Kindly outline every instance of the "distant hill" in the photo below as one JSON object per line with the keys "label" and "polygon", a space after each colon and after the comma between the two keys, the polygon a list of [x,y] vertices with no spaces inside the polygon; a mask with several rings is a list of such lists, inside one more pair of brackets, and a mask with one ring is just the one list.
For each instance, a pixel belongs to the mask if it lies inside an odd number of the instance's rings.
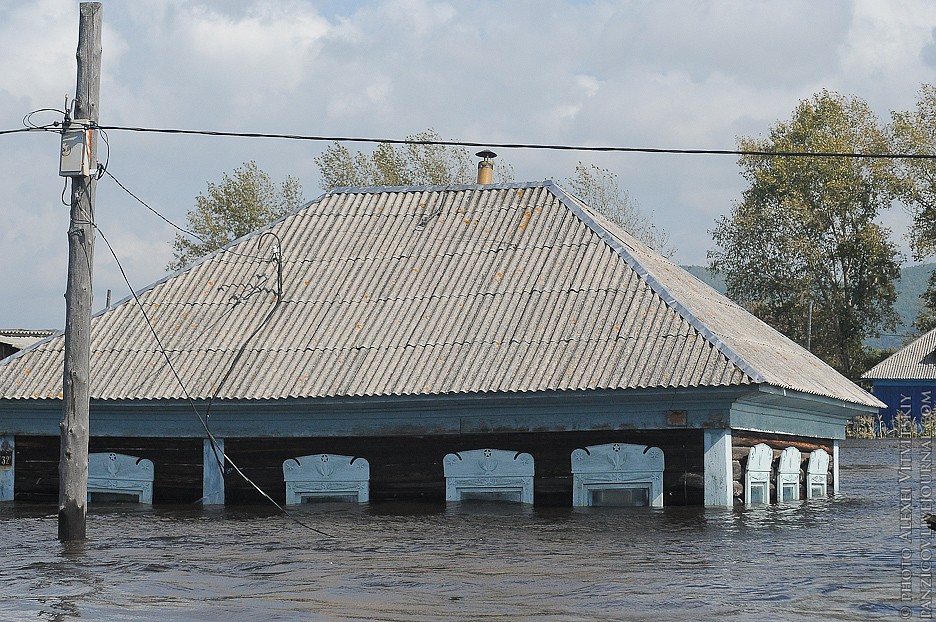
{"label": "distant hill", "polygon": [[[899,325],[895,334],[882,335],[880,338],[867,340],[865,344],[876,348],[887,349],[897,349],[904,345],[904,336],[912,330],[912,323],[919,311],[920,305],[919,297],[925,291],[930,273],[936,268],[936,264],[923,264],[904,267],[901,271],[901,277],[897,284],[898,297],[894,307],[901,319],[901,325]],[[688,271],[720,292],[725,293],[726,289],[724,279],[720,274],[711,274],[705,266],[695,266],[682,266]]]}

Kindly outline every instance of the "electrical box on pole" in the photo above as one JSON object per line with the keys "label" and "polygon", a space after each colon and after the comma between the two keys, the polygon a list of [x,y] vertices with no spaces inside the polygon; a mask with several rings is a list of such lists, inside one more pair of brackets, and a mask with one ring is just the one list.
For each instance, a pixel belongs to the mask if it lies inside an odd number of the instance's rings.
{"label": "electrical box on pole", "polygon": [[69,122],[62,132],[60,167],[60,176],[67,177],[86,177],[91,175],[93,135],[90,120],[76,119]]}

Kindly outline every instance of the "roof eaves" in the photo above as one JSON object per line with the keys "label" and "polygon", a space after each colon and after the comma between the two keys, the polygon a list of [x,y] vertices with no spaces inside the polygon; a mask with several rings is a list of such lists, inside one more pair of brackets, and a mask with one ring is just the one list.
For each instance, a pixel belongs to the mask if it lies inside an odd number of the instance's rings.
{"label": "roof eaves", "polygon": [[767,395],[781,395],[785,397],[790,396],[798,397],[798,399],[807,400],[815,403],[826,404],[840,408],[844,404],[851,408],[857,406],[861,406],[870,414],[876,414],[879,409],[888,407],[885,403],[876,397],[869,393],[868,395],[870,399],[862,403],[846,400],[841,398],[824,395],[771,385],[763,384],[757,388],[761,393]]}
{"label": "roof eaves", "polygon": [[752,379],[756,383],[768,383],[767,379],[741,356],[737,353],[687,308],[636,258],[618,238],[600,224],[586,211],[579,205],[579,201],[552,181],[540,182],[594,232],[639,275],[664,302],[668,306],[673,309],[722,354]]}

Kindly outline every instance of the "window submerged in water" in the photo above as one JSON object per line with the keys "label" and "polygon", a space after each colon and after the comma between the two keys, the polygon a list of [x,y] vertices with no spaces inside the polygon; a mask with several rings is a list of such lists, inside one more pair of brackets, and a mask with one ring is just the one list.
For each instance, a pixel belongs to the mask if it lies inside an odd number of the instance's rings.
{"label": "window submerged in water", "polygon": [[512,490],[508,489],[484,490],[461,489],[460,494],[460,500],[463,502],[497,502],[518,503],[522,502],[522,491],[519,489]]}
{"label": "window submerged in water", "polygon": [[646,507],[650,505],[650,485],[643,485],[627,486],[592,489],[588,490],[588,505],[598,507]]}
{"label": "window submerged in water", "polygon": [[106,492],[90,492],[88,495],[88,501],[95,503],[140,503],[140,494],[133,492],[128,493]]}
{"label": "window submerged in water", "polygon": [[571,467],[573,478],[572,507],[594,506],[615,507],[663,507],[662,483],[665,465],[663,452],[660,448],[626,443],[608,443],[575,449],[571,455]]}
{"label": "window submerged in water", "polygon": [[764,483],[752,483],[750,486],[750,497],[748,503],[753,504],[767,504],[769,501],[769,490],[768,485],[765,481]]}
{"label": "window submerged in water", "polygon": [[320,503],[358,503],[358,493],[348,493],[326,493],[322,494],[316,493],[304,493],[300,495],[301,504]]}

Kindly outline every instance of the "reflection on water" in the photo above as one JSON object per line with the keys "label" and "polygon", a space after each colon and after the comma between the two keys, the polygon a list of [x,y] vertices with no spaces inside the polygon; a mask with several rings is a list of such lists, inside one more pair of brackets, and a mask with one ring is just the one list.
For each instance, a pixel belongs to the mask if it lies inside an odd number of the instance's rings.
{"label": "reflection on water", "polygon": [[55,507],[0,503],[5,550],[0,573],[0,618],[7,620],[205,620],[396,620],[417,621],[489,619],[574,620],[822,620],[893,619],[900,608],[897,467],[896,444],[863,442],[842,445],[844,492],[833,499],[748,508],[537,508],[470,502],[449,505],[377,504],[362,507],[339,504],[307,504],[292,510],[300,520],[336,537],[323,537],[265,507],[237,508],[91,506],[87,543],[64,546],[58,541]]}

